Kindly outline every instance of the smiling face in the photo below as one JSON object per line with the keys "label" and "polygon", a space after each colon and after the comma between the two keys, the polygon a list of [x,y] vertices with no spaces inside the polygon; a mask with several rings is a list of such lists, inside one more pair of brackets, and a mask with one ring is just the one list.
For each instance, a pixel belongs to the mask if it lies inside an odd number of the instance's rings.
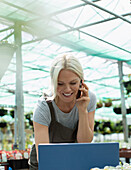
{"label": "smiling face", "polygon": [[64,69],[60,71],[58,78],[57,94],[58,98],[62,101],[60,102],[66,102],[66,103],[75,101],[76,99],[76,95],[77,95],[80,83],[80,79],[77,74],[76,74],[73,72],[69,70]]}

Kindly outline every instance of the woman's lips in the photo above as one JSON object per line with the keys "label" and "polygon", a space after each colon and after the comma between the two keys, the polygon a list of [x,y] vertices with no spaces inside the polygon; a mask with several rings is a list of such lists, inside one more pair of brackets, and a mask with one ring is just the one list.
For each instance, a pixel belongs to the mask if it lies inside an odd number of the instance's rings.
{"label": "woman's lips", "polygon": [[62,94],[66,97],[68,97],[72,96],[73,93],[69,93],[67,94],[68,93],[64,93]]}

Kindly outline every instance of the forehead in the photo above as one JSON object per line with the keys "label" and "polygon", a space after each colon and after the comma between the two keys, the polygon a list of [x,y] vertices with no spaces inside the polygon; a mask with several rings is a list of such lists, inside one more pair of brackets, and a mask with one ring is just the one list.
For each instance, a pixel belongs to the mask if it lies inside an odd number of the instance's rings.
{"label": "forehead", "polygon": [[59,74],[58,78],[59,82],[61,79],[61,81],[65,79],[71,80],[75,79],[79,79],[79,76],[75,73],[73,71],[66,69],[62,69]]}

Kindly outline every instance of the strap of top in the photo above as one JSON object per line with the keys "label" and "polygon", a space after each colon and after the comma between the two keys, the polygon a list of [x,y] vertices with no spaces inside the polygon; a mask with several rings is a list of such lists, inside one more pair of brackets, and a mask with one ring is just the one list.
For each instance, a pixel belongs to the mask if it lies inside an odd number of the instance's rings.
{"label": "strap of top", "polygon": [[56,120],[55,116],[55,112],[53,107],[52,102],[51,100],[47,101],[46,101],[49,107],[51,116],[51,121],[52,121]]}

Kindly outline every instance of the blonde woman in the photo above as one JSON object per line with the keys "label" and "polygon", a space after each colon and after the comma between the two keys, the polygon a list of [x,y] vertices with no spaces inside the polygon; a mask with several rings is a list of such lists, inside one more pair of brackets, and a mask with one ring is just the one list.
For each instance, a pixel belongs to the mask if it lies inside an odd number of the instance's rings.
{"label": "blonde woman", "polygon": [[37,161],[38,159],[36,155],[38,155],[38,144],[43,143],[71,143],[75,142],[82,143],[89,143],[93,140],[94,124],[94,117],[96,105],[96,97],[94,93],[90,91],[86,84],[84,83],[84,79],[83,70],[81,65],[77,58],[71,54],[63,54],[54,59],[50,72],[53,92],[52,100],[45,100],[44,96],[41,97],[38,102],[33,115],[34,132],[35,138],[35,143],[33,146],[31,151],[29,165],[30,163],[30,170],[34,170],[38,169],[38,165]]}

